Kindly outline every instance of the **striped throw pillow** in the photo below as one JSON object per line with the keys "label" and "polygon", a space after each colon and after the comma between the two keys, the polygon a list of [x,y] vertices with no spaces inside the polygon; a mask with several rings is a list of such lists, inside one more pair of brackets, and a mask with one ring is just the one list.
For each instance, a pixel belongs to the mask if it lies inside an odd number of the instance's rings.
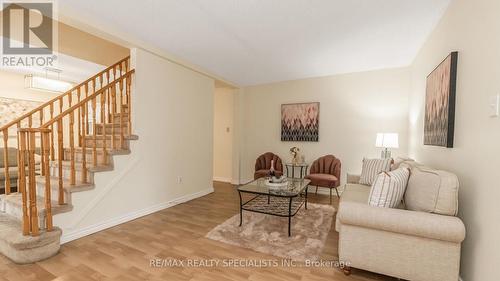
{"label": "striped throw pillow", "polygon": [[372,206],[382,207],[389,208],[394,208],[398,206],[401,202],[403,198],[406,188],[410,173],[410,169],[402,167],[392,171],[388,172],[384,172],[378,175],[371,188],[370,195],[369,194],[368,204]]}
{"label": "striped throw pillow", "polygon": [[364,158],[363,163],[362,170],[359,182],[361,184],[368,185],[372,185],[372,184],[376,178],[381,172],[385,172],[389,171],[391,167],[391,163],[392,159],[368,159]]}

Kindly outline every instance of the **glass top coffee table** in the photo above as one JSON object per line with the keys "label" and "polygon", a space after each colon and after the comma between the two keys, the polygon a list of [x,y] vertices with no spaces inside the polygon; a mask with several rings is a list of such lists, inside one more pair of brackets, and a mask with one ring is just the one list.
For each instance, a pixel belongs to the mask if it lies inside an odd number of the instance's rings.
{"label": "glass top coffee table", "polygon": [[[287,181],[287,186],[279,189],[274,189],[266,184],[267,178],[260,178],[249,183],[238,187],[238,191],[240,200],[240,227],[243,222],[243,210],[277,216],[284,217],[288,217],[288,236],[291,236],[291,219],[300,209],[304,205],[307,210],[307,193],[310,180],[306,179],[288,178]],[[246,202],[243,202],[242,193],[253,194],[254,196]]]}

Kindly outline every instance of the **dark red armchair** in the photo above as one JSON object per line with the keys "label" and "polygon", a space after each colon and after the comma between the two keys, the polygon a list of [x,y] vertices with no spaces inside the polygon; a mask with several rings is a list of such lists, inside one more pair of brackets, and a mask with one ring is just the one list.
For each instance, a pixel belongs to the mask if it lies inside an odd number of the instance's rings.
{"label": "dark red armchair", "polygon": [[254,179],[256,179],[267,176],[271,167],[271,160],[274,160],[274,167],[276,176],[279,177],[284,174],[283,173],[283,166],[280,157],[273,153],[269,152],[266,153],[258,157],[255,164],[255,168]]}
{"label": "dark red armchair", "polygon": [[304,178],[311,180],[310,186],[316,186],[316,194],[318,186],[325,187],[330,189],[330,205],[332,202],[332,189],[336,189],[335,190],[339,198],[339,194],[337,189],[340,184],[341,167],[341,163],[339,159],[332,155],[326,155],[315,160],[312,164],[310,170],[310,174]]}

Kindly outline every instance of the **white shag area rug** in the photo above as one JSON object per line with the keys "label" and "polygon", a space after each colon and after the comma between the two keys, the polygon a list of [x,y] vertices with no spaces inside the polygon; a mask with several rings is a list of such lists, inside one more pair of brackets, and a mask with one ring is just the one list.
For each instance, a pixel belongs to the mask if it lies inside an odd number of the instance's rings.
{"label": "white shag area rug", "polygon": [[308,208],[306,211],[303,206],[296,215],[292,219],[291,232],[292,236],[288,237],[288,218],[256,213],[243,210],[243,223],[241,227],[239,225],[239,214],[235,215],[210,231],[206,236],[207,238],[225,243],[250,249],[259,252],[273,255],[297,261],[304,261],[308,260],[313,261],[318,260],[325,244],[326,239],[332,225],[333,216],[335,212],[335,208],[329,205],[308,203]]}

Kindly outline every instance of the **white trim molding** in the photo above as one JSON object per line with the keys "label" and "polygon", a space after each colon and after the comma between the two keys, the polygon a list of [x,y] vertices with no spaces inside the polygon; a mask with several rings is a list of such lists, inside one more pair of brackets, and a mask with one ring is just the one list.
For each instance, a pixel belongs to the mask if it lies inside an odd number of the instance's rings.
{"label": "white trim molding", "polygon": [[115,226],[121,224],[125,223],[138,218],[163,210],[188,201],[201,197],[214,192],[213,186],[204,190],[191,194],[187,195],[165,202],[158,204],[139,210],[128,213],[108,220],[103,222],[80,229],[73,231],[67,232],[63,232],[61,239],[61,245],[69,242]]}
{"label": "white trim molding", "polygon": [[231,178],[221,177],[214,176],[213,179],[213,181],[215,181],[227,183],[231,183],[234,181]]}

